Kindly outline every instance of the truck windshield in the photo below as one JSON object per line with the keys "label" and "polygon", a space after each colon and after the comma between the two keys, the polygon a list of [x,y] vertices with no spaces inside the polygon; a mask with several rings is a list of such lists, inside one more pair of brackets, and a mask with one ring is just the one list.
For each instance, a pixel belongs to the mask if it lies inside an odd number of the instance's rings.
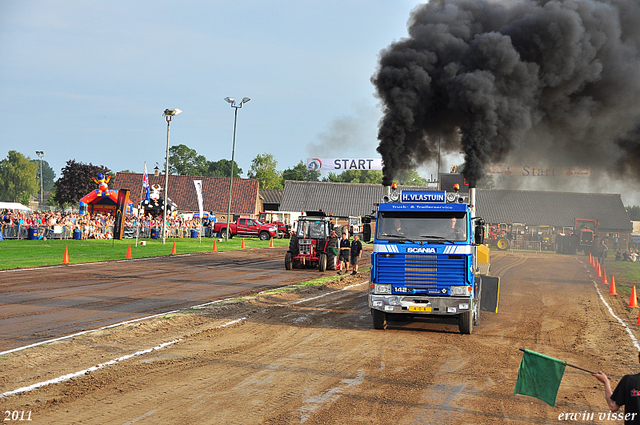
{"label": "truck windshield", "polygon": [[388,212],[384,211],[379,214],[376,226],[376,238],[380,240],[410,240],[415,241],[419,240],[444,241],[465,241],[467,238],[467,227],[466,212],[462,211],[436,212],[427,211],[415,212],[397,212],[399,211]]}

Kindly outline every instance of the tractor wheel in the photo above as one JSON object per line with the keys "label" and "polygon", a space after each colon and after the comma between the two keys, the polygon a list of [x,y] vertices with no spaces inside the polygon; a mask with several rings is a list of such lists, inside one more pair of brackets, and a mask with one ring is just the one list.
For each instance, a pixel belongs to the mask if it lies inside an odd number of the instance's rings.
{"label": "tractor wheel", "polygon": [[373,321],[373,325],[374,329],[386,329],[387,325],[386,313],[375,309],[371,309],[371,312]]}
{"label": "tractor wheel", "polygon": [[292,268],[292,260],[293,256],[291,252],[287,252],[285,256],[285,260],[284,261],[286,270],[291,270]]}
{"label": "tractor wheel", "polygon": [[503,250],[503,251],[508,249],[509,243],[507,239],[505,238],[501,238],[497,240],[496,245],[498,249],[499,250]]}
{"label": "tractor wheel", "polygon": [[318,263],[318,267],[320,272],[325,272],[327,269],[327,255],[323,253],[322,252],[319,256]]}
{"label": "tractor wheel", "polygon": [[270,236],[268,232],[264,231],[263,231],[259,233],[259,239],[263,241],[266,241],[270,239]]}

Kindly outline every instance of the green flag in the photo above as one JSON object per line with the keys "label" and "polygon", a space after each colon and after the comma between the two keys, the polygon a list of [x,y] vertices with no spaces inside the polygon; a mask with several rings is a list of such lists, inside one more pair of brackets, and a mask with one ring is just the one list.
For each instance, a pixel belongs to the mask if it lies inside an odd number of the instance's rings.
{"label": "green flag", "polygon": [[519,394],[531,396],[539,399],[554,407],[557,394],[565,370],[566,362],[528,350],[524,350],[523,357],[519,367],[518,376],[515,387],[514,394]]}

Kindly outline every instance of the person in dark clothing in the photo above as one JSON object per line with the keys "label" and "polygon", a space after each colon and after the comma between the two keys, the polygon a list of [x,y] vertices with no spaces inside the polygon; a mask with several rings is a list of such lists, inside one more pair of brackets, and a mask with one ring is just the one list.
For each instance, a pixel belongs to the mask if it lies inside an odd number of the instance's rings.
{"label": "person in dark clothing", "polygon": [[350,242],[347,233],[343,233],[339,245],[340,253],[339,258],[341,265],[341,269],[337,274],[347,273],[349,265],[350,249]]}
{"label": "person in dark clothing", "polygon": [[[620,381],[614,391],[612,391],[610,381],[604,372],[600,371],[593,375],[596,379],[604,384],[605,388],[605,398],[608,406],[611,412],[617,412],[621,406],[625,406],[624,425],[640,425],[640,374],[631,375],[625,375]],[[640,360],[640,352],[639,354],[639,362]]]}
{"label": "person in dark clothing", "polygon": [[358,271],[358,266],[359,258],[361,258],[362,252],[362,244],[357,233],[354,236],[354,240],[351,244],[350,249],[350,255],[351,263],[353,271],[352,270],[352,275],[356,275]]}
{"label": "person in dark clothing", "polygon": [[600,264],[602,265],[606,256],[606,252],[608,251],[608,248],[603,238],[598,246],[598,259]]}

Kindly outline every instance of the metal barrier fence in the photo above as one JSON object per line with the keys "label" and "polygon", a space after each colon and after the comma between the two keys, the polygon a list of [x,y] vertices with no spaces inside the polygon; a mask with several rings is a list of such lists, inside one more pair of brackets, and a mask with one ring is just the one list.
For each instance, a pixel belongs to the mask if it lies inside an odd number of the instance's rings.
{"label": "metal barrier fence", "polygon": [[541,241],[514,240],[511,239],[509,249],[513,251],[514,250],[526,250],[530,251],[541,252],[542,248],[542,244]]}
{"label": "metal barrier fence", "polygon": [[[89,238],[102,239],[108,234],[113,235],[113,226],[97,226],[93,225],[75,226],[40,226],[33,228],[26,226],[17,226],[1,225],[0,229],[3,239],[28,239],[31,237],[53,239],[87,239]],[[123,232],[123,238],[130,239],[136,238],[136,232],[138,238],[148,239],[153,237],[152,233],[152,229],[156,230],[156,237],[161,238],[161,228],[153,228],[146,226],[125,226]],[[167,238],[190,238],[192,234],[192,230],[199,230],[189,227],[167,227]],[[203,229],[202,237],[213,237],[218,236],[207,227]]]}

